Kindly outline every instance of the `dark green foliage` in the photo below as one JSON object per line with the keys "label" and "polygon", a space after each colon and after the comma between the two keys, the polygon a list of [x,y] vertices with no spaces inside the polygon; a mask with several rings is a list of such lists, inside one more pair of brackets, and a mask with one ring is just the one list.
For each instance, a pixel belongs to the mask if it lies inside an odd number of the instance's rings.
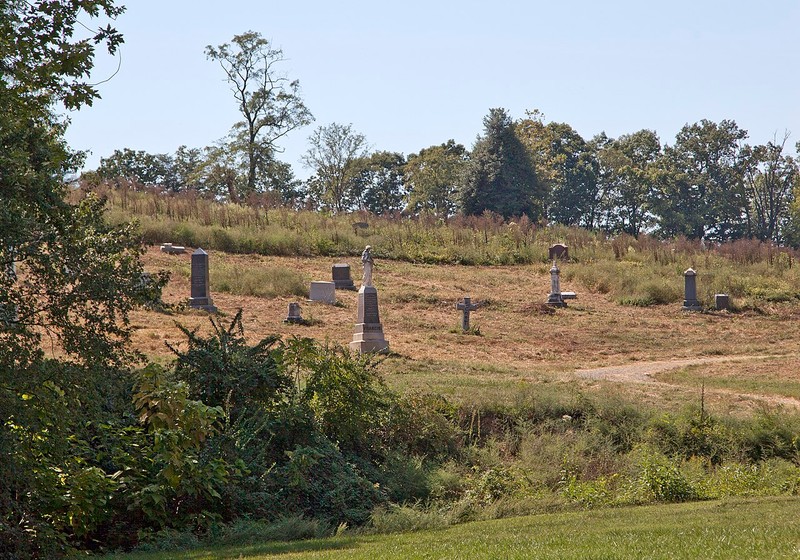
{"label": "dark green foliage", "polygon": [[376,215],[389,214],[400,210],[404,207],[405,193],[403,178],[403,171],[405,160],[402,154],[383,151],[374,153],[357,164],[358,171],[356,171],[353,180],[353,191],[358,197],[360,207]]}
{"label": "dark green foliage", "polygon": [[719,464],[726,458],[731,457],[731,452],[735,446],[734,436],[727,427],[712,417],[697,411],[685,416],[678,417],[666,415],[653,420],[648,427],[647,440],[657,447],[668,456],[685,458],[700,457],[707,459],[713,464]]}
{"label": "dark green foliage", "polygon": [[484,135],[477,140],[471,153],[471,157],[466,167],[464,180],[460,196],[460,209],[466,214],[478,215],[488,211],[499,214],[506,218],[525,215],[534,222],[540,220],[544,215],[546,195],[536,175],[533,163],[528,153],[516,134],[513,122],[504,109],[492,109],[484,121]]}
{"label": "dark green foliage", "polygon": [[187,337],[189,345],[187,351],[180,351],[169,345],[177,357],[175,368],[176,377],[188,383],[193,397],[211,406],[224,407],[230,417],[236,420],[245,409],[254,405],[270,409],[285,400],[292,390],[291,379],[281,370],[273,350],[279,338],[275,336],[269,337],[252,347],[247,345],[241,321],[242,310],[239,310],[228,326],[224,328],[213,316],[210,320],[215,335],[204,337],[179,325],[178,326]]}

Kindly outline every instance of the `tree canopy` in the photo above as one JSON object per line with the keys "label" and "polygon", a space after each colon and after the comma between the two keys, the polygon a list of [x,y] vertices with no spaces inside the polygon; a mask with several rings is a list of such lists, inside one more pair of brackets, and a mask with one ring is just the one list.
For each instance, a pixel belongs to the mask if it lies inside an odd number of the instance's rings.
{"label": "tree canopy", "polygon": [[537,177],[532,160],[516,133],[514,123],[506,111],[498,108],[492,110],[484,119],[484,135],[477,140],[472,150],[470,159],[466,167],[463,184],[460,194],[460,208],[466,214],[480,214],[486,211],[491,211],[506,217],[526,215],[534,221],[544,218],[545,200],[545,192]]}

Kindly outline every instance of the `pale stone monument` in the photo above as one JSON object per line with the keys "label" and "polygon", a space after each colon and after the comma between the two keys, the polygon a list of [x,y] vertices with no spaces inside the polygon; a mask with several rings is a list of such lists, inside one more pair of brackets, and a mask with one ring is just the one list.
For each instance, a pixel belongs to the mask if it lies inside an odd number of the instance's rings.
{"label": "pale stone monument", "polygon": [[373,260],[371,253],[371,246],[367,245],[364,250],[362,254],[363,275],[362,278],[362,286],[373,286],[372,280]]}
{"label": "pale stone monument", "polygon": [[349,345],[350,350],[361,353],[368,353],[377,352],[384,353],[389,351],[389,344],[385,339],[379,314],[377,290],[372,284],[372,277],[373,261],[371,253],[371,247],[367,246],[362,256],[362,262],[364,266],[362,285],[358,292],[357,315],[353,340]]}
{"label": "pale stone monument", "polygon": [[213,304],[209,289],[209,256],[202,248],[198,248],[191,256],[191,296],[189,299],[189,307],[197,309],[201,309],[212,313],[216,313],[217,309]]}
{"label": "pale stone monument", "polygon": [[335,288],[334,282],[318,281],[312,281],[310,285],[309,298],[312,301],[318,301],[330,304],[332,305],[336,303]]}
{"label": "pale stone monument", "polygon": [[186,251],[184,246],[177,246],[170,243],[163,243],[160,247],[161,252],[169,254],[182,254]]}
{"label": "pale stone monument", "polygon": [[463,302],[459,302],[456,304],[456,308],[462,311],[462,330],[466,332],[470,330],[470,312],[478,309],[479,305],[471,303],[471,299],[468,295],[463,298]]}
{"label": "pale stone monument", "polygon": [[684,272],[685,286],[685,294],[682,309],[690,311],[698,311],[703,309],[700,303],[697,299],[696,290],[696,273],[691,267]]}
{"label": "pale stone monument", "polygon": [[350,266],[349,264],[341,263],[332,265],[332,278],[336,289],[352,290],[356,290],[356,287],[351,277]]}
{"label": "pale stone monument", "polygon": [[550,270],[551,278],[551,290],[548,299],[545,303],[550,306],[557,307],[566,307],[567,305],[562,297],[560,287],[560,271],[555,260]]}

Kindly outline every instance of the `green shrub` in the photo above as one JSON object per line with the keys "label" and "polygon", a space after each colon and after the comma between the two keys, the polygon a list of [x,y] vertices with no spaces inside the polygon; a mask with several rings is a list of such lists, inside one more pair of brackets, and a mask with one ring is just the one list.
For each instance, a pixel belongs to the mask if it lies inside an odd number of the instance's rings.
{"label": "green shrub", "polygon": [[665,502],[683,502],[698,498],[698,494],[676,463],[660,455],[649,453],[643,457],[639,466],[640,471],[638,479],[640,484],[650,492],[656,501]]}

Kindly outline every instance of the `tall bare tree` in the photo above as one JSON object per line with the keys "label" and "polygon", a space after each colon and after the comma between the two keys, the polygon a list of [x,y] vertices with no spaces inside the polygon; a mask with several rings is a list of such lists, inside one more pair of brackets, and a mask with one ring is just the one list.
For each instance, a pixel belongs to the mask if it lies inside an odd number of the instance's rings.
{"label": "tall bare tree", "polygon": [[235,35],[231,42],[215,47],[208,45],[205,50],[207,58],[218,62],[223,70],[243,119],[234,125],[229,146],[235,152],[242,156],[246,173],[245,195],[259,190],[259,174],[268,169],[276,153],[281,152],[278,141],[290,132],[311,122],[314,118],[301,99],[299,80],[292,81],[278,70],[279,64],[285,60],[282,49],[276,48],[257,32],[249,31],[240,35]]}

